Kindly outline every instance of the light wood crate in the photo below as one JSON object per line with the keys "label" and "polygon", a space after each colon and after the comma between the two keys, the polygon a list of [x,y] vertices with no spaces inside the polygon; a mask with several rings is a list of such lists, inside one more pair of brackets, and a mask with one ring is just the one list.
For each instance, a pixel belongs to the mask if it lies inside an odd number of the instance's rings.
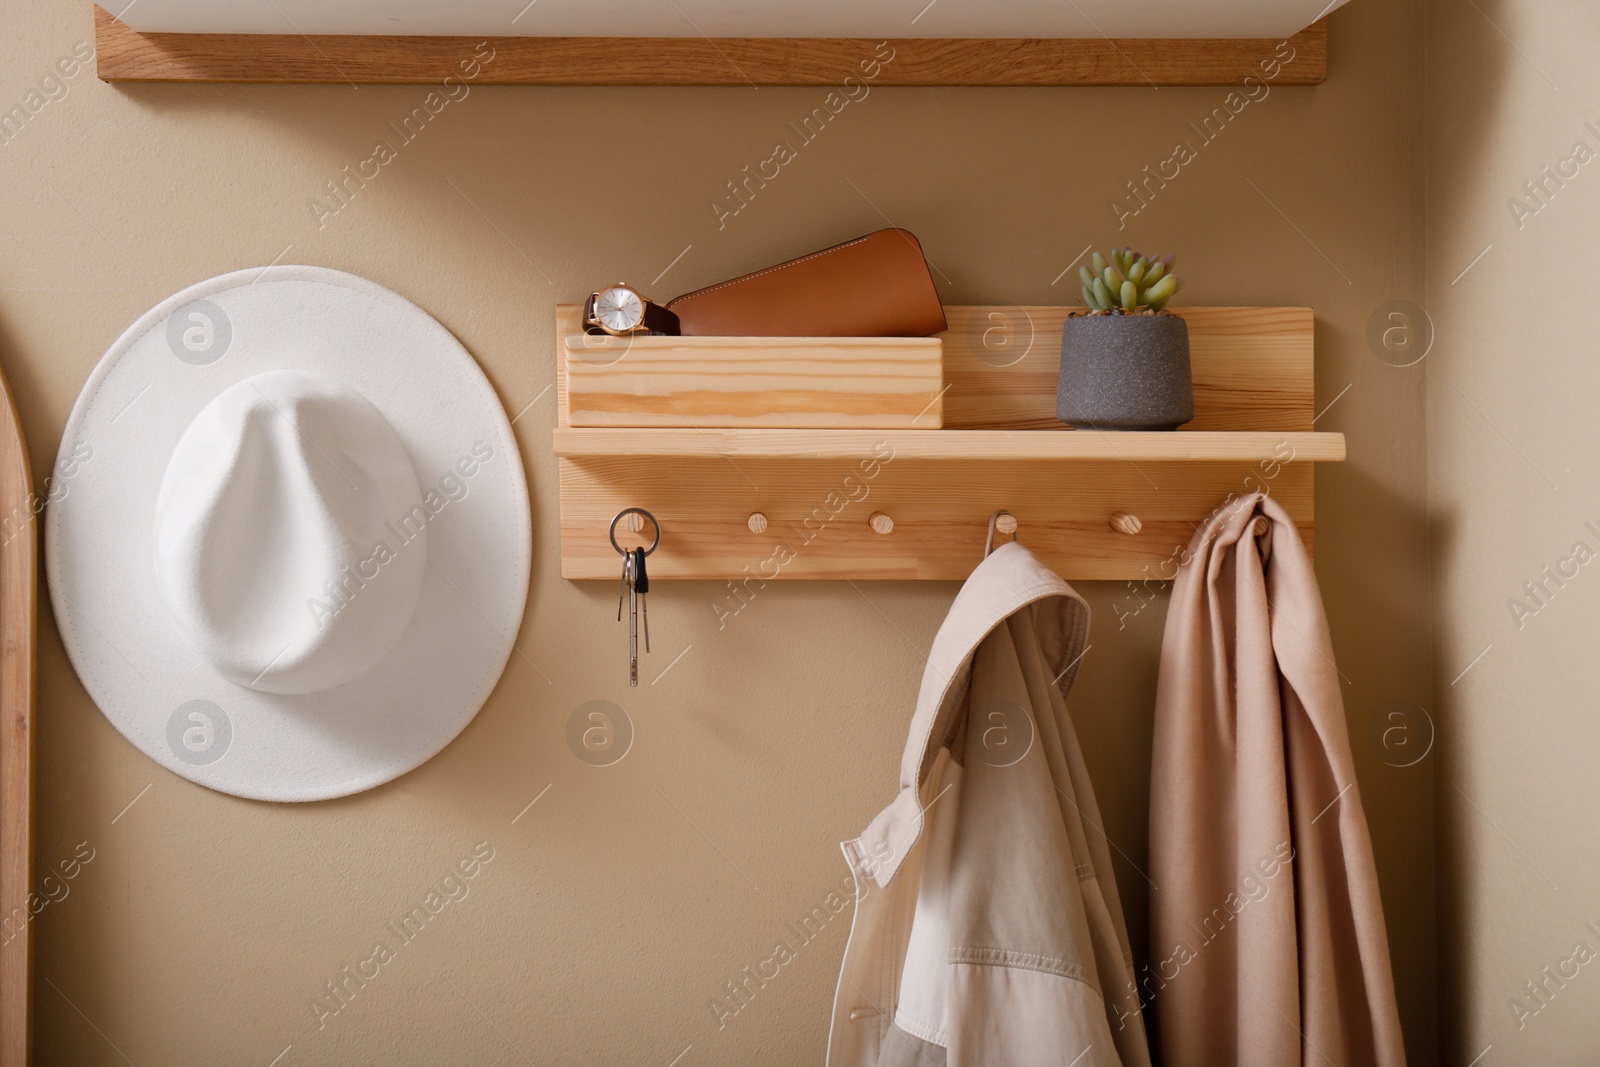
{"label": "light wood crate", "polygon": [[882,429],[937,429],[942,427],[942,344],[938,338],[640,337],[591,336],[568,328],[576,322],[576,312],[563,305],[558,340],[566,371],[569,425],[580,427]]}

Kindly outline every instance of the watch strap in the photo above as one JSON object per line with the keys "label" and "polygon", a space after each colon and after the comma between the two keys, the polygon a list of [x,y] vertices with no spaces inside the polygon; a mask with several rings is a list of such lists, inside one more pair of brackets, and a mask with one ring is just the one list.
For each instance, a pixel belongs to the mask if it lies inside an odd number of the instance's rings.
{"label": "watch strap", "polygon": [[678,315],[666,307],[645,300],[642,323],[649,332],[676,336],[681,334],[681,325]]}

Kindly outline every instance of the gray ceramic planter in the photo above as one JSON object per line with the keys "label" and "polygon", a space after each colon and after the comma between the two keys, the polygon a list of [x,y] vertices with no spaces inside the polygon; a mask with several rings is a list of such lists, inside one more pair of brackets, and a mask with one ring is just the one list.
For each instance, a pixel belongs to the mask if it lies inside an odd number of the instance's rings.
{"label": "gray ceramic planter", "polygon": [[1059,419],[1075,427],[1120,430],[1173,430],[1194,417],[1187,324],[1176,315],[1102,315],[1067,318],[1063,330],[1056,410]]}

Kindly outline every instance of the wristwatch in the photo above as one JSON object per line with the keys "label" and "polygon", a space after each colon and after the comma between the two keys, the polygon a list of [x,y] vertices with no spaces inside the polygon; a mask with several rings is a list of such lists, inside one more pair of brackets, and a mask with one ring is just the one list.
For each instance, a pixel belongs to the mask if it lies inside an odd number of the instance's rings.
{"label": "wristwatch", "polygon": [[586,333],[619,336],[647,333],[670,335],[680,335],[681,329],[678,316],[666,308],[652,302],[624,283],[619,283],[590,294],[584,305],[583,322]]}

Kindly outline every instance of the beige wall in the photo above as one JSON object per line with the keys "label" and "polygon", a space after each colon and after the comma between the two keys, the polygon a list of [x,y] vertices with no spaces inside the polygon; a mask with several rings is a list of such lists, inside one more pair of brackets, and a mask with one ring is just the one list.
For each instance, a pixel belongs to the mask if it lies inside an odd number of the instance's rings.
{"label": "beige wall", "polygon": [[[1600,734],[1593,711],[1600,669],[1593,647],[1600,597],[1591,568],[1577,561],[1600,549],[1600,512],[1595,399],[1600,383],[1592,333],[1582,315],[1595,304],[1588,266],[1600,226],[1600,164],[1579,165],[1574,159],[1600,151],[1600,77],[1592,53],[1600,32],[1600,10],[1581,0],[1477,0],[1479,10],[1449,1],[1429,5],[1428,300],[1439,336],[1427,363],[1430,476],[1438,586],[1436,679],[1440,698],[1441,883],[1451,887],[1441,930],[1443,999],[1451,1062],[1467,1063],[1492,1045],[1482,1064],[1578,1065],[1600,1061],[1600,975],[1574,960],[1600,950],[1600,866],[1593,815],[1600,807],[1593,757]],[[1569,176],[1559,185],[1541,172],[1564,163]],[[1523,185],[1546,181],[1537,201]]]}
{"label": "beige wall", "polygon": [[[356,798],[304,806],[271,806],[217,795],[159,769],[106,724],[70,671],[46,606],[41,620],[37,861],[52,867],[86,841],[95,857],[37,920],[36,1031],[42,1064],[198,1064],[335,1062],[651,1064],[730,1065],[819,1063],[846,921],[834,922],[722,1029],[708,1002],[840,882],[838,849],[888,799],[924,652],[955,590],[949,585],[815,583],[769,589],[722,633],[714,628],[713,585],[659,585],[647,682],[685,645],[694,647],[660,682],[630,693],[610,589],[558,578],[554,489],[551,306],[608,279],[650,280],[693,245],[654,290],[669,295],[881,226],[887,217],[921,235],[947,302],[1065,303],[1073,291],[1050,283],[1087,243],[1118,240],[1181,253],[1189,303],[1310,304],[1318,310],[1318,392],[1324,427],[1349,434],[1350,462],[1319,472],[1318,554],[1384,891],[1413,1062],[1434,1063],[1432,758],[1406,768],[1382,734],[1393,705],[1430,705],[1422,368],[1394,369],[1367,348],[1367,319],[1385,300],[1419,297],[1422,237],[1417,18],[1409,5],[1366,0],[1332,17],[1333,76],[1319,89],[1282,89],[1249,106],[1119,236],[1108,201],[1224,99],[1223,89],[880,90],[853,104],[721,230],[710,201],[822,97],[813,89],[634,90],[477,88],[447,109],[343,210],[319,227],[308,201],[425,95],[421,87],[112,87],[82,73],[1,152],[0,349],[42,477],[79,386],[118,331],[160,298],[206,276],[279,258],[358,271],[429,308],[476,354],[514,413],[533,490],[538,559],[519,647],[495,696],[462,737],[420,771]],[[1150,711],[1162,619],[1158,604],[1116,628],[1126,589],[1089,584],[1097,624],[1073,704],[1112,841],[1143,867]],[[495,854],[470,891],[320,1030],[307,1003],[459,858],[486,840]],[[12,5],[0,41],[0,102],[17,100],[89,31],[88,4]],[[595,697],[619,702],[637,728],[633,751],[611,768],[582,764],[564,741],[568,715]],[[1579,401],[1555,381],[1480,378],[1473,395],[1524,394],[1522,412]],[[1126,863],[1116,871],[1143,955],[1144,880]],[[1461,450],[1509,481],[1523,475],[1476,429]],[[1556,523],[1513,572],[1550,558],[1572,532]],[[1524,443],[1555,467],[1586,462],[1547,439]],[[1485,745],[1526,746],[1525,715]],[[638,137],[632,152],[595,147],[623,129]],[[1561,284],[1576,286],[1583,259],[1562,255]],[[1580,872],[1554,854],[1543,857],[1576,887]]]}

